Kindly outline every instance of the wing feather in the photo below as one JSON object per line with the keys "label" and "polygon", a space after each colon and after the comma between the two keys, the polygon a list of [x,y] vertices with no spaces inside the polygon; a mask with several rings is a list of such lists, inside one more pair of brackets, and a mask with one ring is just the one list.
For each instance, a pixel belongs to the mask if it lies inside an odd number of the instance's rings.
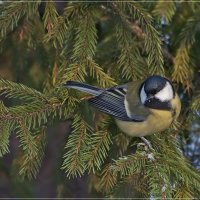
{"label": "wing feather", "polygon": [[130,118],[127,114],[124,103],[126,92],[126,88],[123,88],[118,86],[118,87],[108,89],[103,92],[99,95],[90,99],[89,98],[89,103],[93,106],[95,107],[102,112],[106,113],[120,120],[125,121],[131,121],[140,122],[144,121],[143,118],[144,117],[138,116],[139,117],[135,116]]}

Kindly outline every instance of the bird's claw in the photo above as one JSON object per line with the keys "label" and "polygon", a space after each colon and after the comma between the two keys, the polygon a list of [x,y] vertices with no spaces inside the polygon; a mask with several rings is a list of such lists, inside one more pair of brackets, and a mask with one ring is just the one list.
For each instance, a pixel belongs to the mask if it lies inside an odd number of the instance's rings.
{"label": "bird's claw", "polygon": [[[144,143],[141,143],[146,146],[149,150],[154,151],[154,150],[151,144],[148,140],[143,137],[140,137]],[[140,142],[139,144],[141,144]]]}

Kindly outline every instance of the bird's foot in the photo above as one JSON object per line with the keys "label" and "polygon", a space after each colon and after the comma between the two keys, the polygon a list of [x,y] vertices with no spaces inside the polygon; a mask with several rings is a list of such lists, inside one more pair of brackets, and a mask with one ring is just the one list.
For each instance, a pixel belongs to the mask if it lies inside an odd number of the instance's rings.
{"label": "bird's foot", "polygon": [[[154,151],[154,150],[151,144],[146,138],[142,137],[140,137],[144,143],[149,149],[149,150]],[[140,144],[141,144],[141,143],[140,142]]]}
{"label": "bird's foot", "polygon": [[137,144],[137,149],[143,148],[146,152],[147,151],[149,147],[144,143],[142,142],[138,143]]}

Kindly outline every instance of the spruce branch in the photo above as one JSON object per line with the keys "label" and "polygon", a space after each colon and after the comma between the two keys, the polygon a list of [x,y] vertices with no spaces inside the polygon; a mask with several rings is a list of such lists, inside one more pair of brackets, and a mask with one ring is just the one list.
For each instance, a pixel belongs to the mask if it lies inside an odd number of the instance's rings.
{"label": "spruce branch", "polygon": [[87,160],[88,148],[89,137],[92,131],[91,127],[82,119],[80,115],[77,114],[74,116],[74,120],[72,124],[72,129],[73,129],[72,133],[69,137],[69,138],[65,147],[66,151],[67,152],[63,155],[64,159],[62,166],[63,171],[64,170],[68,177],[75,177],[83,175],[86,169],[86,165],[85,161]]}
{"label": "spruce branch", "polygon": [[147,180],[148,178],[149,188],[149,195],[154,196],[152,197],[164,199],[171,198],[172,194],[170,178],[169,177],[168,170],[166,170],[166,168],[159,164],[159,158],[154,151],[154,154],[147,154],[148,159],[146,171],[145,172]]}
{"label": "spruce branch", "polygon": [[193,16],[189,17],[186,22],[185,25],[178,36],[178,43],[179,41],[181,45],[186,45],[184,46],[189,47],[193,45],[196,39],[196,35],[199,33],[200,29],[200,19],[199,12],[200,8],[196,10]]}
{"label": "spruce branch", "polygon": [[113,163],[108,165],[103,169],[99,186],[101,190],[107,193],[110,193],[115,185],[117,184],[118,178],[124,178],[128,176],[132,175],[141,171],[146,162],[147,158],[145,156],[138,154],[136,155],[132,155],[121,157],[117,160],[114,160]]}
{"label": "spruce branch", "polygon": [[109,87],[117,84],[115,82],[107,73],[106,74],[100,66],[93,61],[95,60],[89,59],[87,61],[89,67],[90,73],[90,74],[94,79],[95,77],[97,81],[101,87],[106,88],[104,87]]}
{"label": "spruce branch", "polygon": [[[30,88],[21,84],[14,83],[10,81],[6,81],[2,79],[0,82],[0,88],[1,94],[5,94],[6,97],[12,98],[16,98],[27,102],[22,105],[13,106],[8,108],[4,106],[0,106],[2,111],[0,115],[0,119],[4,121],[10,120],[18,122],[21,120],[24,120],[27,127],[31,129],[34,129],[41,126],[42,124],[46,124],[50,116],[54,119],[57,115],[60,118],[69,114],[71,109],[76,106],[75,103],[77,100],[71,96],[68,95],[67,90],[59,90],[60,94],[57,91],[54,95],[55,90],[51,91],[48,95],[43,94],[36,90]],[[54,97],[55,94],[59,95],[58,98]],[[64,103],[67,102],[68,106]],[[65,94],[63,97],[63,92]],[[69,108],[70,105],[70,110]]]}
{"label": "spruce branch", "polygon": [[[31,132],[30,131],[26,126],[24,121],[22,120],[20,120],[17,125],[17,128],[16,133],[20,140],[20,148],[21,146],[24,153],[24,154],[20,168],[19,174],[24,176],[28,176],[28,178],[32,178],[30,177],[34,176],[34,169],[38,168],[37,167],[37,162],[32,162],[34,157],[36,157],[38,152],[38,148],[36,143],[35,140],[35,136],[32,136]],[[31,165],[35,166],[32,169],[32,167],[30,168]]]}
{"label": "spruce branch", "polygon": [[80,13],[82,17],[82,13],[85,12],[83,11],[89,7],[87,6],[92,6],[88,3],[86,4],[81,2],[77,4],[78,3],[71,2],[70,1],[64,9],[63,17],[64,15],[64,17],[69,19],[70,20],[75,19],[73,18],[79,17],[79,15]]}
{"label": "spruce branch", "polygon": [[170,22],[175,14],[176,10],[176,2],[174,1],[167,1],[169,2],[161,1],[157,1],[155,6],[152,12],[154,16],[160,19],[163,19],[164,17],[165,22],[168,23]]}
{"label": "spruce branch", "polygon": [[131,30],[127,27],[125,25],[122,20],[118,20],[119,22],[118,26],[116,27],[116,31],[117,37],[121,51],[118,62],[119,68],[121,71],[122,69],[122,76],[127,79],[136,79],[141,78],[144,74],[144,67],[143,69],[140,65],[139,59],[141,59],[138,46],[134,44],[137,42],[133,43],[134,39],[133,39]]}
{"label": "spruce branch", "polygon": [[19,44],[23,44],[22,43],[26,44],[28,48],[33,49],[37,48],[42,42],[42,39],[45,33],[45,31],[41,22],[38,23],[39,17],[39,16],[34,15],[34,18],[27,18],[24,20],[22,26],[21,24],[19,28],[17,31],[18,35],[16,36],[19,37]]}
{"label": "spruce branch", "polygon": [[[86,74],[86,68],[89,68],[90,75],[95,78],[96,78],[98,83],[103,87],[111,86],[111,85],[115,84],[114,80],[105,73],[101,67],[100,67],[94,62],[93,57],[95,53],[96,49],[97,41],[96,18],[96,7],[92,5],[88,4],[86,4],[81,7],[74,8],[80,10],[82,18],[81,21],[79,18],[79,20],[75,18],[77,25],[75,39],[74,37],[75,43],[74,43],[72,59],[74,60],[74,64],[71,65],[73,66],[75,64],[80,71],[81,72],[72,73],[72,77],[68,76],[69,81],[70,80],[75,80],[84,81],[84,77]],[[74,77],[74,76],[78,76],[79,77]]]}
{"label": "spruce branch", "polygon": [[148,55],[148,63],[149,69],[151,74],[155,74],[155,73],[163,75],[164,73],[163,62],[163,58],[161,45],[161,41],[159,37],[159,35],[157,31],[152,25],[152,19],[150,15],[142,8],[137,3],[133,2],[121,2],[119,3],[113,3],[114,7],[114,8],[118,8],[123,11],[123,15],[129,20],[138,20],[142,30],[144,30],[145,35],[144,39],[145,45],[145,50],[147,51]]}
{"label": "spruce branch", "polygon": [[45,103],[40,102],[36,102],[22,105],[10,107],[11,108],[7,108],[6,112],[0,114],[0,119],[4,121],[11,120],[18,122],[19,122],[22,120],[24,121],[26,126],[33,129],[39,126],[39,127],[43,124],[47,123],[47,120],[50,115],[53,114],[63,106],[62,103],[60,103],[57,99],[57,102],[53,102],[44,104]]}
{"label": "spruce branch", "polygon": [[16,132],[18,136],[20,139],[21,146],[23,150],[24,151],[26,152],[28,156],[32,156],[36,155],[37,151],[38,151],[37,146],[34,140],[34,135],[33,137],[30,131],[27,127],[24,121],[23,120],[19,120],[18,123],[17,127],[17,131]]}
{"label": "spruce branch", "polygon": [[195,37],[200,31],[199,24],[200,23],[199,10],[196,10],[194,16],[188,18],[185,26],[179,35],[180,46],[178,50],[177,51],[176,56],[174,62],[174,69],[172,75],[172,80],[176,81],[184,86],[188,92],[192,87],[193,68],[191,67],[192,63],[192,61],[190,53],[192,47],[196,40]]}
{"label": "spruce branch", "polygon": [[147,165],[146,164],[147,158],[139,153],[138,154],[130,155],[121,157],[117,160],[114,160],[112,167],[114,173],[119,173],[121,178],[128,175],[132,175],[137,172],[142,170],[143,166]]}
{"label": "spruce branch", "polygon": [[52,42],[52,43],[55,48],[62,47],[64,45],[67,34],[68,29],[67,26],[67,22],[64,18],[63,16],[58,16],[58,14],[55,7],[55,2],[53,2],[49,1],[51,2],[46,2],[45,10],[43,18],[44,23],[44,27],[47,29],[47,33],[44,37],[43,42],[46,43]]}
{"label": "spruce branch", "polygon": [[163,58],[161,46],[161,41],[159,37],[159,33],[157,31],[152,25],[152,19],[138,4],[134,3],[130,3],[130,6],[132,6],[132,8],[130,11],[130,12],[136,19],[138,18],[140,24],[146,35],[145,36],[145,47],[148,54],[148,63],[151,75],[157,73],[163,75],[164,73],[163,62]]}
{"label": "spruce branch", "polygon": [[194,112],[199,110],[200,106],[200,95],[197,95],[192,102],[191,107],[191,108]]}
{"label": "spruce branch", "polygon": [[[187,162],[182,163],[181,167],[180,165],[180,162],[178,162],[174,160],[168,158],[168,159],[164,161],[163,157],[162,160],[160,157],[160,162],[161,162],[165,163],[168,167],[169,170],[172,176],[176,178],[176,180],[181,182],[186,185],[190,185],[194,186],[195,190],[200,194],[200,177],[194,169],[192,169]],[[180,160],[181,159],[177,160],[180,161]]]}
{"label": "spruce branch", "polygon": [[[23,130],[18,131],[22,148],[24,152],[20,160],[19,174],[22,175],[23,178],[27,177],[29,179],[36,178],[36,176],[41,166],[44,155],[45,139],[45,130],[42,128],[40,132],[40,133],[35,136],[31,136],[31,134],[24,126],[23,129]],[[20,129],[21,129],[23,125],[22,126],[22,122],[20,125]]]}
{"label": "spruce branch", "polygon": [[49,35],[50,33],[50,36],[52,31],[55,27],[54,26],[56,25],[58,21],[57,19],[58,15],[57,11],[55,7],[55,2],[51,1],[50,1],[46,3],[45,6],[45,11],[43,17],[44,25],[45,29],[46,27]]}
{"label": "spruce branch", "polygon": [[87,167],[89,171],[93,171],[94,174],[96,170],[97,167],[97,170],[100,170],[103,163],[105,159],[108,155],[108,152],[110,148],[110,146],[112,142],[110,137],[110,133],[106,130],[102,130],[92,135],[89,144],[90,148],[89,155],[88,154],[89,159],[87,162]]}
{"label": "spruce branch", "polygon": [[114,139],[115,143],[117,146],[119,150],[119,155],[122,156],[126,151],[127,150],[130,143],[130,141],[131,139],[123,133],[120,133],[119,135],[118,133]]}
{"label": "spruce branch", "polygon": [[[183,156],[176,138],[172,138],[174,137],[170,135],[168,135],[162,143],[162,146],[159,137],[152,136],[153,138],[152,142],[154,146],[157,146],[157,164],[158,168],[162,168],[158,171],[161,171],[162,176],[166,176],[164,180],[168,182],[172,185],[174,181],[180,181],[184,184],[186,185],[191,184],[195,186],[196,187],[194,188],[199,188],[200,182],[200,177],[197,173],[189,164],[185,157],[183,157]],[[176,177],[175,180],[170,180],[169,181],[167,177],[172,177]],[[173,194],[170,192],[171,188],[168,187],[169,191],[169,197]]]}
{"label": "spruce branch", "polygon": [[[137,198],[148,198],[148,187],[146,177],[145,177],[143,172],[139,173],[136,173],[133,175],[125,177],[123,181],[119,181],[121,182],[114,188],[113,193],[108,197],[112,198],[122,197],[122,195],[123,195],[124,199],[126,197],[130,198],[128,197],[133,196],[137,196]],[[124,196],[124,193],[121,192],[125,190],[127,190],[127,195],[125,191],[125,194],[127,196]]]}
{"label": "spruce branch", "polygon": [[2,157],[7,153],[9,152],[9,138],[11,131],[13,127],[13,123],[10,121],[3,121],[5,122],[0,122],[0,157]]}
{"label": "spruce branch", "polygon": [[85,80],[85,76],[87,75],[86,70],[84,65],[80,63],[75,63],[77,62],[71,64],[71,66],[70,64],[66,70],[66,74],[64,74],[63,79],[63,80],[67,81],[68,80],[74,80],[82,82],[86,81]]}
{"label": "spruce branch", "polygon": [[16,28],[19,22],[23,17],[27,17],[27,18],[31,17],[37,12],[38,6],[40,2],[36,1],[37,2],[27,2],[21,1],[17,3],[7,2],[6,2],[0,6],[0,14],[1,12],[0,19],[1,33],[0,41],[10,32],[14,30],[15,26]]}
{"label": "spruce branch", "polygon": [[14,82],[2,79],[0,79],[0,91],[2,95],[3,93],[6,97],[10,98],[14,98],[23,100],[27,101],[38,100],[45,102],[47,102],[47,98],[43,94],[38,91],[19,83],[14,83]]}
{"label": "spruce branch", "polygon": [[173,198],[177,200],[180,199],[194,199],[194,195],[193,197],[191,189],[186,185],[182,185],[180,183],[176,190],[174,195]]}
{"label": "spruce branch", "polygon": [[115,173],[113,173],[112,166],[113,165],[109,164],[105,166],[101,174],[101,180],[100,180],[98,188],[99,188],[99,191],[103,191],[104,193],[108,194],[112,191],[113,187],[117,184],[117,174]]}
{"label": "spruce branch", "polygon": [[190,57],[189,53],[190,47],[187,47],[183,45],[181,45],[176,54],[174,61],[174,67],[172,75],[172,80],[182,84],[186,88],[187,92],[188,90],[189,92],[192,87],[192,81],[193,71],[190,64]]}
{"label": "spruce branch", "polygon": [[39,103],[35,102],[37,103],[27,104],[22,106],[18,106],[10,108],[10,111],[13,115],[14,119],[19,119],[23,118],[25,120],[26,124],[26,126],[34,128],[35,128],[39,126],[40,128],[41,124],[46,124],[47,122],[47,120],[51,113],[52,113],[62,105],[61,104],[60,102],[57,102],[57,104],[53,103],[53,104],[48,103],[44,104]]}
{"label": "spruce branch", "polygon": [[[73,53],[72,58],[75,61],[69,66],[68,70],[73,72],[67,72],[71,74],[71,75],[66,76],[67,80],[73,80],[84,81],[84,77],[87,75],[86,72],[86,68],[89,68],[90,75],[95,78],[96,78],[98,83],[103,87],[111,86],[111,85],[115,84],[114,80],[105,73],[101,67],[100,67],[94,62],[93,57],[95,53],[96,49],[97,41],[96,18],[96,8],[94,5],[86,4],[81,4],[78,6],[70,6],[66,8],[70,14],[67,15],[69,19],[72,15],[73,16],[75,17],[74,19],[77,26],[74,41],[75,41],[73,49]],[[74,15],[77,11],[78,9],[82,18],[81,20],[76,18]]]}
{"label": "spruce branch", "polygon": [[95,23],[95,10],[93,6],[87,4],[82,6],[81,13],[82,19],[78,21],[78,22],[76,30],[75,42],[73,50],[73,54],[72,58],[76,61],[80,62],[84,64],[86,62],[87,58],[91,58],[94,54],[96,49],[97,39],[97,33]]}
{"label": "spruce branch", "polygon": [[118,178],[122,179],[123,178],[133,175],[136,173],[140,172],[144,166],[148,158],[142,155],[138,154],[136,155],[132,155],[121,157],[117,160],[113,160],[113,163],[108,164],[103,170],[101,175],[101,179],[99,183],[99,189],[108,194],[109,193],[113,190],[113,188],[117,183],[119,181]]}

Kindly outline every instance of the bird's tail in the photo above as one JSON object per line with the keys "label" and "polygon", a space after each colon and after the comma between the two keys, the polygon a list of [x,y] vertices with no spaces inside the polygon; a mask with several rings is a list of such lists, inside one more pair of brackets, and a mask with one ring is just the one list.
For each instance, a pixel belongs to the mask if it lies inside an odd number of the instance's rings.
{"label": "bird's tail", "polygon": [[97,96],[102,93],[103,90],[99,88],[92,86],[88,84],[74,81],[67,81],[64,85],[65,87],[70,88],[76,89],[87,93],[91,94],[95,96]]}

